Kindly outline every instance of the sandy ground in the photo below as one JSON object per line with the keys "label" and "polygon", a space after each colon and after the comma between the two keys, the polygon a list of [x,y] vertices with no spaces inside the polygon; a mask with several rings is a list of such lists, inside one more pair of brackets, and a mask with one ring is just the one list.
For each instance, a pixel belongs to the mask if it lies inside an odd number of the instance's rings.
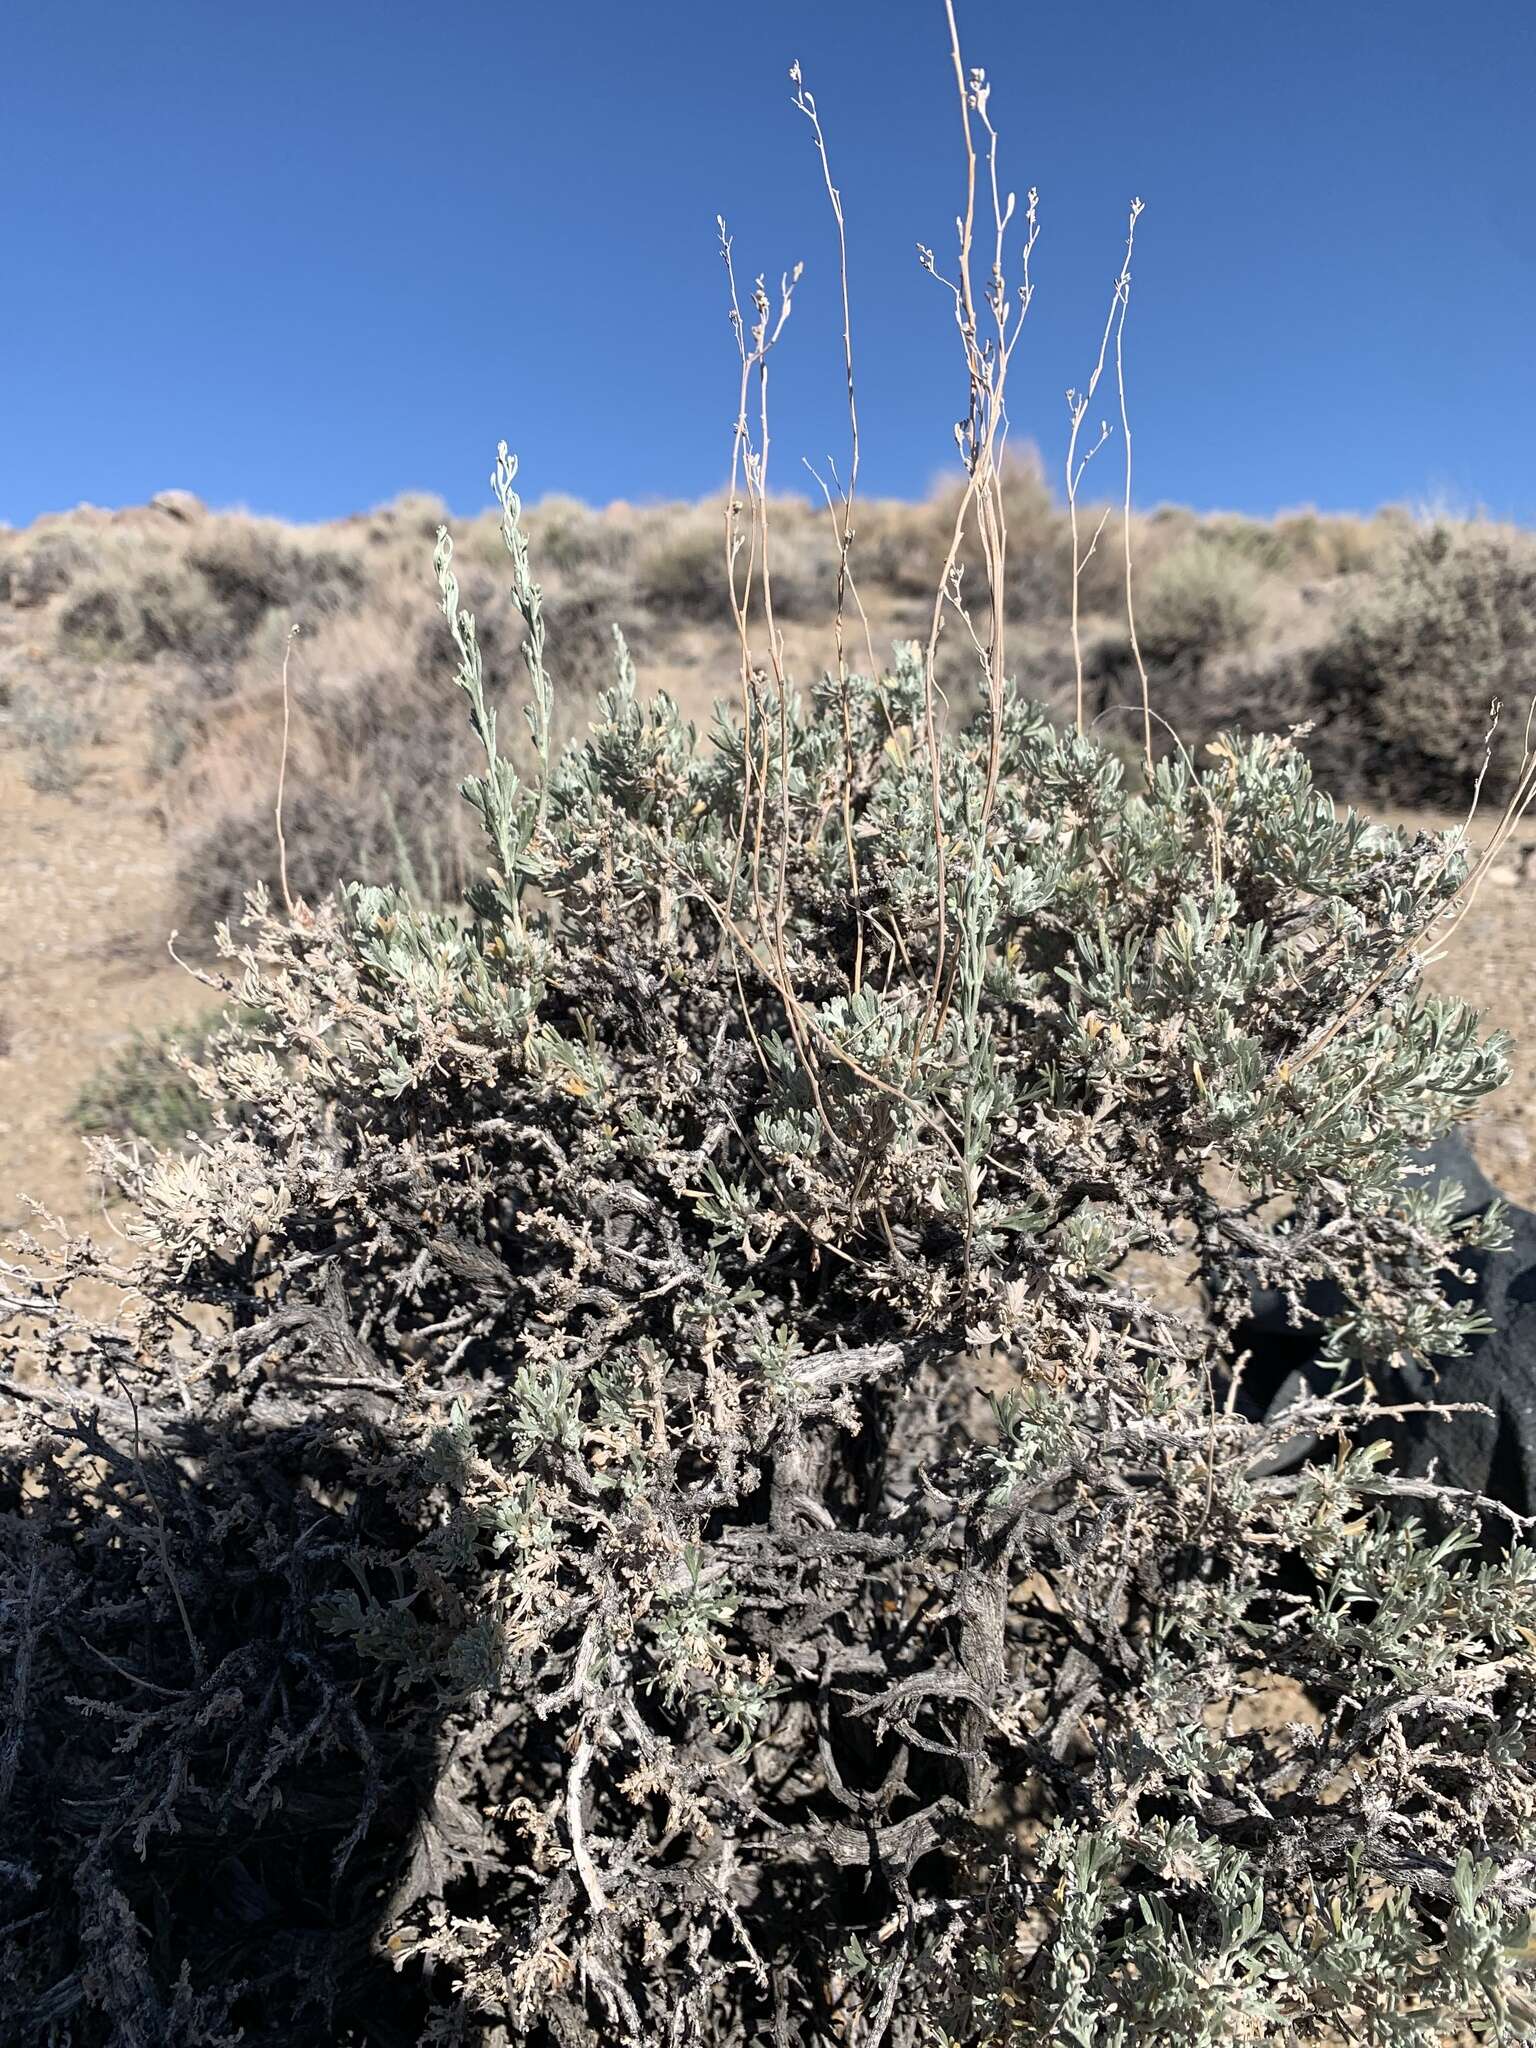
{"label": "sandy ground", "polygon": [[[1536,847],[1536,834],[1528,817],[1518,840],[1489,872],[1442,959],[1432,968],[1433,983],[1479,1008],[1487,1025],[1505,1030],[1514,1038],[1511,1081],[1488,1104],[1470,1132],[1482,1168],[1510,1199],[1536,1208],[1536,861],[1522,858],[1526,849]],[[1480,820],[1472,831],[1475,841],[1484,837]],[[1394,814],[1391,822],[1411,822],[1401,814]],[[1414,822],[1441,824],[1443,819],[1421,819]]]}
{"label": "sandy ground", "polygon": [[210,992],[172,961],[167,950],[169,853],[145,784],[143,731],[149,708],[147,692],[134,691],[112,709],[116,736],[89,751],[87,778],[72,795],[40,793],[26,782],[26,753],[0,735],[0,1107],[0,1235],[35,1224],[26,1196],[79,1229],[107,1223],[70,1110],[86,1081],[134,1033],[193,1019],[209,1008]]}
{"label": "sandy ground", "polygon": [[[84,1083],[133,1033],[193,1019],[209,1009],[209,993],[168,954],[170,850],[145,771],[154,707],[150,678],[123,670],[113,675],[103,742],[87,751],[87,778],[71,795],[39,793],[26,780],[27,754],[0,717],[0,1235],[33,1222],[23,1198],[29,1196],[76,1228],[111,1229],[69,1112]],[[1515,1078],[1481,1117],[1473,1138],[1485,1168],[1512,1198],[1536,1205],[1536,872],[1524,880],[1512,860],[1493,871],[1434,976],[1440,985],[1470,1000],[1517,1038]],[[15,681],[35,672],[21,617],[0,623],[0,668]],[[692,662],[666,679],[685,697],[696,694],[700,671]]]}

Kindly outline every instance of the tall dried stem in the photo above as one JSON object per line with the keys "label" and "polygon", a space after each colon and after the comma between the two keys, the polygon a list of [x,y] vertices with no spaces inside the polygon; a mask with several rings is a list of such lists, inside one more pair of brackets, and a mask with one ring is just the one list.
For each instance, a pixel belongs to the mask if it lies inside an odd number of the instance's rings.
{"label": "tall dried stem", "polygon": [[1134,199],[1130,211],[1124,261],[1117,291],[1119,311],[1115,329],[1115,364],[1124,448],[1124,488],[1123,521],[1125,598],[1129,639],[1140,682],[1143,717],[1144,762],[1149,780],[1153,769],[1152,722],[1148,674],[1140,650],[1135,618],[1132,552],[1132,437],[1128,412],[1124,371],[1123,336],[1131,286],[1131,267],[1137,221],[1144,209],[1141,198]]}
{"label": "tall dried stem", "polygon": [[281,677],[281,699],[282,707],[281,746],[274,811],[274,822],[278,855],[280,888],[285,908],[291,919],[295,908],[289,885],[284,817],[286,774],[289,755],[291,726],[291,703],[289,683],[289,673],[292,645],[301,628],[295,623],[290,628],[285,643]]}
{"label": "tall dried stem", "polygon": [[[832,520],[837,547],[834,641],[841,705],[844,763],[840,809],[856,926],[853,986],[856,992],[862,985],[865,938],[864,913],[852,816],[854,759],[849,676],[844,637],[845,604],[851,592],[863,625],[871,679],[878,672],[868,619],[851,573],[850,556],[854,537],[853,518],[860,459],[860,442],[848,272],[846,223],[840,191],[832,176],[826,141],[814,96],[806,88],[798,61],[789,71],[795,89],[794,104],[808,119],[837,231],[842,320],[842,337],[851,449],[847,481],[835,502],[829,487],[818,477]],[[829,460],[829,472],[836,483],[836,470]]]}
{"label": "tall dried stem", "polygon": [[[1011,359],[1034,291],[1028,270],[1038,231],[1037,192],[1030,190],[1016,317],[1006,281],[1003,244],[1017,204],[1013,193],[1003,194],[997,176],[998,135],[989,115],[990,86],[983,70],[964,64],[953,0],[945,0],[951,59],[959,101],[966,172],[966,209],[956,220],[958,265],[954,281],[940,275],[931,249],[919,244],[920,264],[950,291],[966,366],[969,392],[967,413],[954,430],[966,475],[932,606],[924,669],[924,741],[930,766],[930,800],[935,848],[936,929],[934,966],[923,1020],[914,1041],[914,1061],[928,1033],[942,1027],[948,988],[948,851],[945,841],[938,724],[937,648],[946,605],[954,607],[977,646],[988,688],[990,739],[978,834],[984,835],[995,801],[1001,754],[1007,528],[1001,478],[1001,459],[1007,432],[1006,383]],[[987,644],[982,648],[960,598],[960,559],[967,522],[975,507],[990,613]],[[991,333],[983,340],[972,266],[976,234],[979,162],[975,125],[983,129],[994,234],[993,256],[981,299],[990,315]]]}

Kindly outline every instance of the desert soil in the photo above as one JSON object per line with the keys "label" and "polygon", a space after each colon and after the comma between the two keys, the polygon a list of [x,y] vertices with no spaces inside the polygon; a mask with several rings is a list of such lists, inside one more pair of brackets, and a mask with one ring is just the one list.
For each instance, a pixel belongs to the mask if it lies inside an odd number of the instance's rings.
{"label": "desert soil", "polygon": [[115,734],[89,751],[87,777],[72,795],[38,792],[26,780],[27,755],[16,745],[0,744],[0,1123],[0,1237],[36,1224],[34,1201],[78,1231],[111,1228],[70,1111],[84,1084],[134,1034],[190,1020],[208,1011],[210,992],[173,962],[167,949],[170,854],[143,771],[149,693],[137,691],[114,707]]}

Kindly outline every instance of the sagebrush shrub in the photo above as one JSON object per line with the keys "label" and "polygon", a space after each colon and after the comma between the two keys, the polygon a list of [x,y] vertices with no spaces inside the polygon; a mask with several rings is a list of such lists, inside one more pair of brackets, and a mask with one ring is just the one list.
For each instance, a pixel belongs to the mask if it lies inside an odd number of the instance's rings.
{"label": "sagebrush shrub", "polygon": [[31,537],[11,536],[0,569],[0,597],[19,609],[36,608],[70,587],[79,571],[89,564],[89,551],[73,533],[52,526]]}
{"label": "sagebrush shrub", "polygon": [[76,658],[145,661],[167,652],[208,670],[231,661],[242,643],[213,593],[197,573],[182,562],[164,561],[130,571],[122,565],[79,580],[59,609],[55,626],[60,650]]}
{"label": "sagebrush shrub", "polygon": [[101,692],[91,679],[76,677],[68,688],[57,677],[49,676],[39,683],[24,685],[13,692],[7,707],[9,729],[25,751],[24,776],[30,787],[42,794],[74,795],[90,773],[89,750],[101,744],[108,734]]}
{"label": "sagebrush shrub", "polygon": [[[1027,449],[1006,455],[998,478],[1010,541],[1010,558],[1002,596],[1009,618],[1022,622],[1063,624],[1071,605],[1072,551],[1069,518],[1046,479],[1037,451]],[[948,482],[920,506],[881,500],[860,507],[857,522],[857,555],[865,587],[887,590],[903,598],[931,599],[940,577],[965,484]],[[1123,588],[1114,550],[1107,546],[1087,551],[1079,572],[1079,600],[1084,613],[1123,612]],[[966,594],[985,582],[984,565],[973,523],[967,527],[960,553]],[[1100,508],[1079,510],[1091,535]]]}
{"label": "sagebrush shrub", "polygon": [[[83,1246],[4,1294],[34,1377],[10,1382],[4,1520],[11,1683],[0,1775],[6,1818],[0,2032],[63,2041],[936,2044],[1438,2043],[1465,2024],[1489,2042],[1529,2038],[1529,1915],[1536,1898],[1536,1560],[1483,1501],[1394,1478],[1373,1438],[1399,1366],[1454,1352],[1478,1322],[1438,1281],[1498,1217],[1455,1228],[1410,1161],[1501,1081],[1504,1052],[1462,1004],[1422,994],[1418,949],[1463,879],[1455,840],[1376,829],[1321,796],[1294,744],[1235,740],[1130,787],[1120,760],[1017,699],[935,737],[922,660],[788,694],[754,672],[707,738],[636,688],[625,648],[588,736],[555,759],[542,612],[505,463],[498,475],[531,676],[532,775],[510,767],[444,537],[438,573],[483,768],[464,785],[486,843],[462,916],[371,886],[277,919],[259,897],[230,951],[229,990],[261,1020],[211,1042],[198,1069],[216,1126],[191,1152],[115,1160],[139,1208],[127,1320],[99,1327],[69,1310],[67,1280],[99,1263]],[[1339,1391],[1271,1419],[1247,1400],[1232,1338],[1258,1282],[1301,1296],[1326,1280]],[[1134,1270],[1193,1258],[1203,1297],[1179,1314]],[[1302,1469],[1275,1468],[1302,1423],[1326,1448]]]}
{"label": "sagebrush shrub", "polygon": [[1364,518],[1353,515],[1304,511],[1277,514],[1271,521],[1226,513],[1199,518],[1176,507],[1164,507],[1152,518],[1180,524],[1189,539],[1200,539],[1266,575],[1327,579],[1379,570],[1400,542],[1408,515],[1390,506]]}
{"label": "sagebrush shrub", "polygon": [[188,1074],[188,1064],[204,1059],[211,1037],[227,1022],[221,1010],[195,1023],[151,1032],[136,1032],[101,1065],[80,1092],[71,1109],[71,1121],[85,1134],[125,1140],[144,1139],[168,1149],[207,1129],[212,1119],[209,1102]]}
{"label": "sagebrush shrub", "polygon": [[132,534],[99,538],[87,573],[75,576],[56,614],[55,630],[61,651],[76,657],[145,661],[167,654],[193,667],[216,692],[230,688],[230,672],[274,618],[285,627],[296,618],[307,627],[355,608],[367,584],[360,564],[345,550],[292,539],[279,526],[238,517],[199,521],[185,545],[173,546],[163,534],[147,542]]}
{"label": "sagebrush shrub", "polygon": [[633,525],[612,511],[599,511],[576,499],[564,496],[547,496],[528,515],[529,534],[546,574],[552,571],[558,578],[574,580],[577,590],[589,590],[594,582],[622,578],[629,571],[636,538]]}
{"label": "sagebrush shrub", "polygon": [[1356,788],[1408,801],[1463,807],[1483,764],[1491,706],[1497,700],[1504,714],[1493,736],[1486,787],[1495,798],[1506,796],[1519,777],[1524,752],[1526,712],[1536,680],[1536,543],[1527,535],[1498,527],[1454,526],[1436,522],[1410,530],[1379,579],[1368,586],[1309,665],[1323,758],[1349,764]]}
{"label": "sagebrush shrub", "polygon": [[[327,895],[346,877],[398,883],[416,896],[439,902],[461,889],[472,834],[433,799],[433,784],[422,779],[452,768],[462,750],[453,723],[428,715],[406,723],[411,696],[358,678],[337,694],[329,742],[291,778],[285,825],[290,881],[295,892],[312,899]],[[270,802],[248,794],[238,806],[219,810],[206,823],[195,813],[180,835],[173,892],[173,914],[193,946],[210,950],[218,922],[239,916],[253,880],[279,890],[279,868]]]}
{"label": "sagebrush shrub", "polygon": [[1199,662],[1240,649],[1251,640],[1263,616],[1260,577],[1239,552],[1200,538],[1184,544],[1157,561],[1141,581],[1137,605],[1137,621],[1142,647],[1154,660]]}
{"label": "sagebrush shrub", "polygon": [[[665,618],[730,627],[729,587],[723,569],[724,507],[706,504],[696,508],[682,508],[650,532],[633,556],[634,596],[638,602]],[[837,550],[826,521],[800,500],[786,499],[779,503],[771,572],[775,610],[784,619],[824,618],[832,608]]]}
{"label": "sagebrush shrub", "polygon": [[248,644],[271,613],[299,614],[307,622],[354,608],[364,593],[366,580],[361,566],[349,552],[312,543],[297,545],[274,523],[243,520],[219,523],[199,535],[187,552],[190,565],[203,579],[227,621],[237,650]]}

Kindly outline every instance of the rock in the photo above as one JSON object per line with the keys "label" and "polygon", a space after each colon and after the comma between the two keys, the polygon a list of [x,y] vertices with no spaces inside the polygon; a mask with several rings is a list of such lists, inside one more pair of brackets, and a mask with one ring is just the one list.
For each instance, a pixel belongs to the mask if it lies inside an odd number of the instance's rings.
{"label": "rock", "polygon": [[[1445,1290],[1451,1299],[1477,1307],[1495,1325],[1491,1333],[1470,1339],[1465,1356],[1439,1362],[1437,1372],[1403,1373],[1404,1391],[1409,1399],[1476,1403],[1489,1412],[1408,1418],[1403,1424],[1399,1448],[1403,1467],[1417,1477],[1433,1472],[1444,1483],[1485,1493],[1523,1514],[1536,1513],[1536,1213],[1510,1204],[1507,1215],[1514,1240],[1506,1253],[1469,1253],[1464,1261],[1475,1277],[1469,1282],[1452,1281]],[[1481,1173],[1462,1139],[1454,1136],[1435,1148],[1438,1177],[1459,1180],[1467,1190],[1458,1214],[1478,1213],[1498,1194]]]}
{"label": "rock", "polygon": [[206,517],[207,508],[203,502],[192,493],[184,490],[172,489],[155,493],[149,501],[150,509],[182,523],[194,523]]}
{"label": "rock", "polygon": [[[1483,1412],[1407,1416],[1394,1426],[1397,1470],[1496,1498],[1520,1514],[1536,1514],[1536,1213],[1510,1204],[1507,1213],[1513,1241],[1506,1253],[1467,1253],[1462,1262],[1473,1274],[1471,1281],[1447,1280],[1447,1296],[1481,1310],[1495,1326],[1490,1333],[1470,1339],[1462,1357],[1438,1360],[1433,1370],[1404,1371],[1386,1392],[1393,1401],[1474,1404]],[[1289,1328],[1282,1296],[1255,1291],[1252,1314],[1235,1332],[1235,1348],[1251,1352],[1244,1383],[1251,1401],[1268,1417],[1279,1417],[1302,1393],[1329,1387],[1334,1377],[1319,1362],[1315,1327]],[[1419,1156],[1431,1169],[1430,1182],[1454,1180],[1464,1188],[1457,1216],[1480,1213],[1498,1195],[1460,1135],[1453,1133]],[[1275,1472],[1301,1463],[1317,1441],[1300,1433],[1265,1462],[1263,1470]],[[1326,1315],[1338,1306],[1321,1288],[1306,1301],[1313,1313]]]}

